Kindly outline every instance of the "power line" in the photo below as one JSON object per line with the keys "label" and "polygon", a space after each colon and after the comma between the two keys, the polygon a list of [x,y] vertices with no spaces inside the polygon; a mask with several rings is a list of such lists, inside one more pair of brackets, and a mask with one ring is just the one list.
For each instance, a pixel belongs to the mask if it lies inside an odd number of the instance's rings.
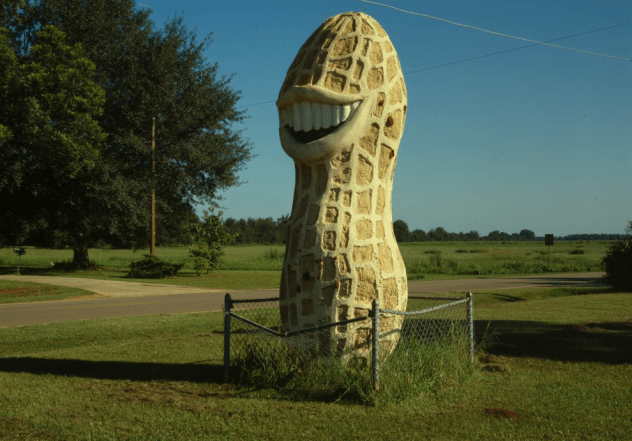
{"label": "power line", "polygon": [[[544,44],[542,43],[536,43],[532,44],[510,49],[483,55],[460,60],[452,62],[421,69],[410,71],[404,74],[410,74],[447,66],[478,59],[500,54],[523,49]],[[627,22],[589,31],[555,39],[549,40],[546,43],[552,42],[579,36],[588,34],[613,28],[626,25],[632,24],[632,22]]]}
{"label": "power line", "polygon": [[245,108],[258,106],[260,105],[272,103],[276,102],[276,100],[269,100],[271,101],[260,102],[248,105],[237,107],[237,109],[241,109]]}
{"label": "power line", "polygon": [[359,0],[357,1],[393,9],[402,12],[436,20],[462,27],[476,30],[495,35],[497,35],[509,38],[548,46],[566,50],[574,51],[582,53],[627,61],[632,61],[632,59],[612,55],[593,52],[551,44],[546,42],[541,42],[536,40],[528,39],[485,29],[459,23],[437,17],[415,12],[409,11],[385,4],[375,2],[367,0]]}
{"label": "power line", "polygon": [[[610,29],[626,25],[632,24],[632,22],[627,22],[606,27],[596,29],[572,35],[550,40],[540,43],[540,42],[506,50],[496,52],[474,57],[472,57],[434,66],[410,71],[403,73],[406,75],[425,71],[448,66],[478,59],[500,54],[523,49],[548,43],[584,35]],[[241,106],[236,109],[240,109],[268,104],[276,102],[276,100],[270,100],[268,101],[255,103],[250,105]]]}

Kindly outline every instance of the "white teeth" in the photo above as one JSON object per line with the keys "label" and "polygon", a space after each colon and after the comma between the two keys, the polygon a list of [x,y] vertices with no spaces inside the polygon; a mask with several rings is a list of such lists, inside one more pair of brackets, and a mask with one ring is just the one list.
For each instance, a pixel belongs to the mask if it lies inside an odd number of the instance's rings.
{"label": "white teeth", "polygon": [[302,102],[301,105],[302,127],[302,130],[306,132],[311,131],[313,127],[312,106],[310,102]]}
{"label": "white teeth", "polygon": [[321,125],[322,128],[325,129],[329,128],[331,125],[331,120],[332,110],[330,105],[326,104],[322,104],[321,107],[322,118]]}
{"label": "white teeth", "polygon": [[302,128],[302,123],[300,109],[300,105],[299,103],[295,103],[292,108],[293,111],[294,127],[293,126],[294,131],[300,131]]}
{"label": "white teeth", "polygon": [[341,106],[335,105],[333,106],[332,107],[332,126],[336,126],[340,124],[341,120]]}
{"label": "white teeth", "polygon": [[321,119],[322,114],[321,105],[320,103],[312,103],[313,123],[313,129],[318,131],[321,127]]}
{"label": "white teeth", "polygon": [[281,123],[286,126],[292,127],[294,131],[303,131],[308,132],[312,130],[327,129],[331,127],[335,127],[349,119],[354,110],[357,109],[361,102],[359,101],[343,105],[332,105],[321,103],[305,102],[296,103],[291,107],[280,110],[279,116]]}
{"label": "white teeth", "polygon": [[341,120],[342,122],[346,121],[349,116],[351,109],[351,105],[343,105],[342,108]]}

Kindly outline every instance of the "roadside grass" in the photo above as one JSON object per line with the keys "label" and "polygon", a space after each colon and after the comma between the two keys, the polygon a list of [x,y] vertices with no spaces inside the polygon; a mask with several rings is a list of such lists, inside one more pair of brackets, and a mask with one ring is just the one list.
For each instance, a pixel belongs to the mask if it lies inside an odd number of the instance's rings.
{"label": "roadside grass", "polygon": [[446,384],[431,394],[424,394],[398,403],[369,407],[357,404],[317,400],[290,400],[272,390],[255,390],[223,382],[221,365],[222,313],[149,316],[59,323],[0,329],[0,439],[104,440],[115,439],[316,439],[424,439],[625,440],[632,431],[632,294],[593,289],[504,290],[475,293],[476,338],[481,338],[485,332],[492,335],[492,345],[477,354],[479,368],[475,376],[463,385]]}
{"label": "roadside grass", "polygon": [[15,303],[39,301],[44,301],[61,300],[70,298],[85,297],[100,297],[100,295],[91,292],[76,288],[72,288],[63,286],[24,282],[0,280],[0,304],[5,303]]}
{"label": "roadside grass", "polygon": [[[601,261],[610,242],[600,241],[578,241],[574,242],[559,242],[552,247],[550,260],[545,246],[540,242],[431,242],[399,244],[409,280],[432,280],[536,274],[601,271]],[[233,289],[278,288],[285,249],[283,245],[226,246],[224,265],[209,277],[205,275],[197,277],[194,272],[193,261],[188,255],[188,247],[158,247],[157,256],[171,263],[186,263],[179,275],[172,279],[142,280],[143,283],[158,283]],[[31,275],[35,274],[119,280],[128,272],[131,262],[142,258],[149,250],[89,249],[89,256],[99,266],[98,270],[67,272],[50,265],[56,262],[72,260],[72,250],[55,250],[26,247],[27,253],[21,260],[21,273]],[[11,248],[1,248],[0,253],[0,274],[15,274],[18,259]],[[579,249],[584,254],[575,254]],[[133,281],[142,281],[135,279],[122,279]],[[250,277],[246,272],[254,272]]]}

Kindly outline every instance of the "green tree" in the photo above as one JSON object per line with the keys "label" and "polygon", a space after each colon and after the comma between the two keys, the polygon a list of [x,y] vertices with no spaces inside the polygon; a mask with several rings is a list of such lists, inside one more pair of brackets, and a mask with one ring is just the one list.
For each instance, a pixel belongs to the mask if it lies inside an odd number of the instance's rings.
{"label": "green tree", "polygon": [[534,241],[536,237],[534,232],[532,230],[524,229],[520,231],[519,235],[521,240]]}
{"label": "green tree", "polygon": [[627,224],[624,238],[618,240],[610,246],[602,260],[602,265],[605,272],[605,280],[616,289],[632,292],[632,220]]}
{"label": "green tree", "polygon": [[427,234],[424,230],[420,229],[416,229],[411,232],[411,237],[412,241],[419,242],[427,241],[428,239]]}
{"label": "green tree", "polygon": [[393,229],[397,243],[406,242],[410,242],[411,239],[410,236],[409,228],[406,222],[402,220],[396,220],[393,224]]}
{"label": "green tree", "polygon": [[32,228],[41,228],[49,223],[41,211],[48,207],[60,207],[66,204],[77,204],[71,198],[77,188],[73,188],[79,175],[92,169],[99,157],[99,146],[105,137],[96,119],[102,110],[104,91],[91,79],[95,68],[80,44],[73,46],[66,45],[64,33],[50,25],[35,34],[33,44],[27,54],[19,57],[6,29],[0,28],[0,57],[3,74],[0,78],[0,123],[3,134],[0,138],[0,196],[3,208],[0,218],[0,230],[8,243],[23,241]]}
{"label": "green tree", "polygon": [[446,230],[442,227],[437,227],[437,228],[429,230],[427,234],[428,239],[432,241],[444,241],[448,240],[449,236]]}
{"label": "green tree", "polygon": [[219,211],[217,215],[212,214],[214,210],[212,207],[209,211],[205,211],[200,223],[195,223],[190,225],[193,243],[189,250],[190,256],[194,258],[194,266],[195,270],[198,275],[205,270],[207,274],[216,269],[222,264],[224,252],[222,248],[233,243],[236,236],[230,233],[229,228],[223,225],[221,218],[223,212]]}
{"label": "green tree", "polygon": [[[9,27],[11,41],[26,55],[33,43],[33,31],[51,23],[65,33],[70,44],[81,43],[96,68],[90,77],[105,90],[105,101],[98,122],[106,135],[92,169],[77,174],[72,191],[75,205],[60,210],[51,198],[43,200],[29,199],[29,205],[39,207],[36,215],[14,209],[14,218],[28,219],[31,226],[49,237],[56,231],[67,232],[72,241],[75,264],[85,266],[89,261],[87,247],[98,239],[141,248],[149,243],[151,176],[149,142],[152,118],[156,118],[157,217],[158,231],[172,231],[170,224],[179,219],[188,220],[194,207],[200,203],[215,205],[220,190],[239,184],[238,173],[250,158],[251,144],[231,127],[245,119],[244,113],[235,109],[240,94],[230,87],[230,78],[218,75],[218,66],[209,64],[202,55],[211,43],[210,36],[198,42],[194,33],[188,31],[181,18],[176,17],[157,30],[146,10],[137,10],[133,0],[92,1],[86,0],[23,1],[21,7],[0,9],[0,24]],[[72,221],[62,222],[59,218],[67,215],[69,209],[72,213]],[[5,225],[4,217],[0,222],[0,232]],[[54,193],[54,186],[47,190]]]}

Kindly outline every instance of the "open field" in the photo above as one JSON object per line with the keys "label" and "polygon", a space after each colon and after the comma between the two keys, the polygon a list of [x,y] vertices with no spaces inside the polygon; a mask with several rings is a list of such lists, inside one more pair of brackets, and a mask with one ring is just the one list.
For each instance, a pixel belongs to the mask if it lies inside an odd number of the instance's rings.
{"label": "open field", "polygon": [[250,390],[221,382],[222,315],[217,313],[151,316],[74,322],[0,329],[0,439],[133,439],[428,439],[625,440],[632,430],[632,294],[593,289],[519,290],[475,293],[476,333],[492,335],[492,344],[477,354],[477,372],[464,387],[445,386],[429,394],[396,404],[373,408],[352,403],[289,400],[270,390]]}
{"label": "open field", "polygon": [[[551,248],[550,265],[547,247],[541,242],[429,242],[400,244],[400,250],[407,268],[409,280],[427,280],[478,276],[521,275],[540,273],[588,272],[601,270],[601,260],[609,246],[608,242],[585,242],[559,242]],[[224,266],[213,275],[197,277],[193,271],[193,264],[186,247],[157,248],[157,255],[165,260],[176,263],[186,262],[180,275],[172,279],[150,280],[137,280],[142,282],[236,289],[275,288],[279,286],[284,249],[282,245],[227,246]],[[72,259],[72,251],[28,248],[27,253],[20,261],[23,274],[59,275],[120,280],[125,276],[132,261],[141,259],[148,250],[128,250],[90,249],[90,258],[99,266],[100,270],[68,272],[56,270],[51,263]],[[14,273],[18,260],[12,248],[1,248],[0,253],[0,274]]]}

